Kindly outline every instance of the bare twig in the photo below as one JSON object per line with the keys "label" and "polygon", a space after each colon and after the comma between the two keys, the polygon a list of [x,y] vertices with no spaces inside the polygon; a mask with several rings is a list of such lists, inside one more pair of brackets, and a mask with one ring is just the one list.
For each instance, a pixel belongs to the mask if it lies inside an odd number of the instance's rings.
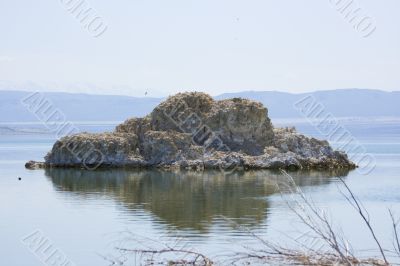
{"label": "bare twig", "polygon": [[[348,242],[344,241],[344,237],[337,235],[326,213],[318,208],[311,198],[307,197],[300,188],[296,186],[294,179],[286,171],[282,170],[281,171],[286,177],[288,182],[285,184],[291,193],[291,195],[295,195],[299,196],[301,201],[295,200],[295,207],[287,201],[287,204],[291,211],[293,211],[300,220],[306,226],[330,247],[337,255],[341,262],[347,265],[351,265],[355,258],[348,249]],[[279,189],[279,184],[277,184]]]}
{"label": "bare twig", "polygon": [[[182,265],[180,264],[189,265],[200,265],[209,266],[213,265],[213,261],[201,253],[190,250],[180,249],[169,248],[163,249],[136,249],[116,248],[120,251],[124,252],[128,252],[138,254],[143,254],[158,255],[166,253],[171,253],[175,254],[177,253],[181,253],[184,255],[194,255],[194,259],[190,260],[182,259],[177,259],[169,260],[168,263],[169,265],[173,264],[174,265]],[[201,261],[197,260],[201,259]]]}
{"label": "bare twig", "polygon": [[380,243],[370,222],[370,217],[368,211],[363,207],[361,203],[354,194],[350,188],[344,180],[340,177],[338,177],[341,182],[344,186],[349,196],[348,196],[343,193],[342,193],[346,199],[357,211],[363,220],[365,224],[368,228],[375,242],[376,243],[381,254],[383,259],[388,266],[389,264],[384,251]]}
{"label": "bare twig", "polygon": [[398,232],[398,227],[400,220],[396,220],[394,217],[394,216],[393,212],[389,209],[389,213],[391,218],[393,230],[394,238],[394,249],[398,256],[400,256],[400,244]]}

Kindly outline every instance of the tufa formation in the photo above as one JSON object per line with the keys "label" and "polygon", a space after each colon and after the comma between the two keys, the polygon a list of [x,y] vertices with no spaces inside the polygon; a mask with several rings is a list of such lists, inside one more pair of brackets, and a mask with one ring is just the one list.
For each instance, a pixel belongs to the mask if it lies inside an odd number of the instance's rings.
{"label": "tufa formation", "polygon": [[132,167],[136,168],[153,167],[195,169],[199,170],[212,168],[231,169],[241,168],[246,169],[322,169],[345,168],[350,169],[355,167],[345,153],[333,150],[328,142],[307,137],[296,132],[294,128],[274,128],[268,116],[268,110],[261,103],[245,99],[238,98],[216,101],[210,96],[204,93],[197,92],[179,93],[170,97],[159,105],[148,115],[142,118],[132,118],[117,126],[114,132],[96,134],[84,133],[63,137],[55,143],[52,149],[45,157],[45,162],[28,161],[26,168],[75,167],[84,167],[90,169],[94,169],[98,167]]}

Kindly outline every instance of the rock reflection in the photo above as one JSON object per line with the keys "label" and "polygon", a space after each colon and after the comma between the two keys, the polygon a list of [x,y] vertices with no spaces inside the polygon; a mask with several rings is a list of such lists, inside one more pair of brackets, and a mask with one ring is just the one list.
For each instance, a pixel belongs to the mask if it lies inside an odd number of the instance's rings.
{"label": "rock reflection", "polygon": [[[135,215],[135,210],[142,208],[149,211],[171,227],[182,229],[193,229],[206,232],[214,219],[220,216],[225,216],[234,220],[239,223],[244,223],[248,226],[258,225],[266,219],[269,206],[268,196],[276,192],[275,181],[283,176],[278,172],[268,171],[257,171],[235,172],[229,175],[225,175],[219,171],[206,171],[200,172],[186,171],[128,170],[115,169],[92,171],[73,169],[46,169],[45,173],[59,192],[66,193],[70,196],[83,198],[89,195],[109,196],[124,206]],[[291,173],[298,185],[303,186],[316,186],[329,183],[332,176],[346,176],[348,171],[344,170],[340,171],[336,170],[331,172],[299,171]]]}

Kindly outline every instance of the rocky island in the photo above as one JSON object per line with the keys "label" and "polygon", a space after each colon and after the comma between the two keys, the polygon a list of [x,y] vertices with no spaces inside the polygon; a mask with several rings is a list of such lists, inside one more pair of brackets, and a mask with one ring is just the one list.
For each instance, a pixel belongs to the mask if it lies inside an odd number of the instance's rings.
{"label": "rocky island", "polygon": [[170,97],[160,104],[148,115],[142,118],[132,118],[117,126],[113,132],[95,134],[91,133],[82,133],[66,136],[57,141],[50,152],[46,155],[44,162],[28,161],[25,166],[30,169],[60,167],[76,167],[92,169],[99,167],[121,167],[144,168],[151,167],[189,169],[237,169],[313,169],[356,168],[355,164],[350,161],[344,152],[334,150],[327,141],[310,138],[296,132],[295,128],[274,128],[268,116],[268,110],[259,102],[238,98],[217,101],[207,94],[198,92],[179,93]]}

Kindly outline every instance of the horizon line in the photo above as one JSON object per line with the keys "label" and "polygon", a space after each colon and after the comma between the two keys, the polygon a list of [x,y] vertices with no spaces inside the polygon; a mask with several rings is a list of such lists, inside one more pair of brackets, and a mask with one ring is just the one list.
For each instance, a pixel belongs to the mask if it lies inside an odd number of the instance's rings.
{"label": "horizon line", "polygon": [[217,97],[223,95],[229,94],[252,93],[278,93],[296,95],[308,94],[322,92],[347,91],[353,90],[358,91],[371,91],[387,93],[400,93],[400,91],[389,91],[380,89],[362,88],[340,88],[336,89],[316,90],[309,91],[303,92],[291,92],[276,90],[247,90],[232,92],[224,92],[216,95],[212,95],[209,93],[199,90],[184,90],[164,96],[134,96],[126,94],[105,93],[101,93],[77,92],[60,91],[42,90],[10,89],[1,89],[0,87],[0,92],[35,92],[55,94],[59,93],[60,94],[73,94],[77,95],[100,96],[115,96],[124,97],[141,98],[156,99],[165,98],[179,93],[190,92],[202,92],[210,95],[213,97]]}

